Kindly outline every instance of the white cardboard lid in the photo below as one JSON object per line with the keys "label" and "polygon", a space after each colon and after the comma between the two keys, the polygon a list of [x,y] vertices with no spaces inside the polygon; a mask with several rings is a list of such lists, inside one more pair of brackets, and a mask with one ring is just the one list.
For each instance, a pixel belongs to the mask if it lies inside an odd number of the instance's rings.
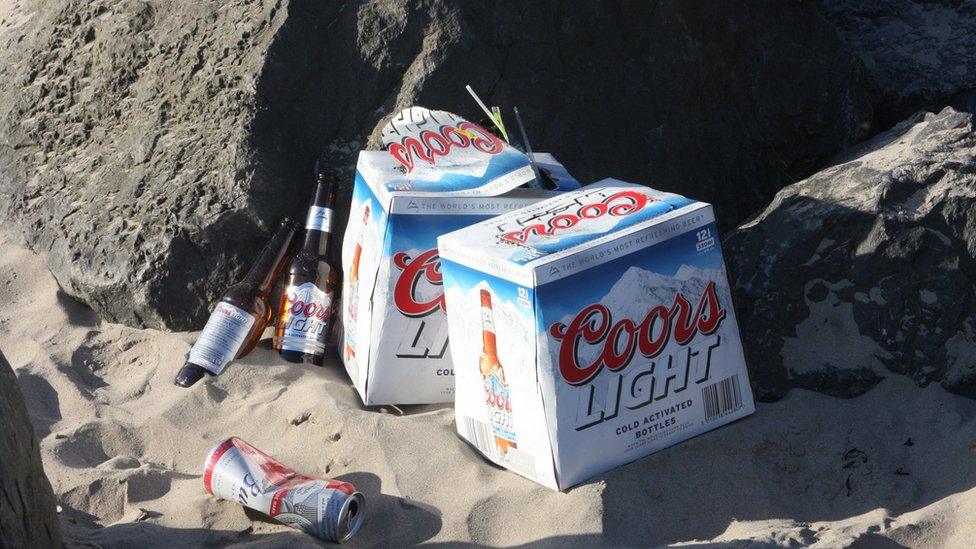
{"label": "white cardboard lid", "polygon": [[438,241],[441,257],[526,285],[533,284],[532,271],[543,265],[562,259],[614,239],[625,233],[629,234],[663,223],[687,212],[708,205],[679,195],[613,179],[605,179],[581,188],[441,236]]}

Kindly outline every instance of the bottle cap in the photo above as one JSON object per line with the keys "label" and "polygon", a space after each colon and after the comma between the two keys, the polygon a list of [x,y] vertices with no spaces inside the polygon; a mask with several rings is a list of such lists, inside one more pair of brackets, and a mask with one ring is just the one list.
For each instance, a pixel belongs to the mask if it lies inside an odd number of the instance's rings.
{"label": "bottle cap", "polygon": [[343,176],[342,169],[337,167],[335,162],[324,156],[319,158],[315,161],[314,170],[314,176],[316,184],[320,184],[327,185],[331,187],[336,187]]}
{"label": "bottle cap", "polygon": [[174,381],[176,385],[183,387],[190,387],[202,378],[208,371],[200,366],[187,362],[179,371]]}
{"label": "bottle cap", "polygon": [[327,163],[325,158],[321,157],[316,159],[314,169],[316,181],[320,182],[324,180],[327,175]]}

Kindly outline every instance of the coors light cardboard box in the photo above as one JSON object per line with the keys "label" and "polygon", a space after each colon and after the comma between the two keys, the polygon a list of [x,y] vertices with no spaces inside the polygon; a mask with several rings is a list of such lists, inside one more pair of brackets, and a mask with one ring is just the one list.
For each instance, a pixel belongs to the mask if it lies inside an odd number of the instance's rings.
{"label": "coors light cardboard box", "polygon": [[439,403],[453,401],[454,383],[436,243],[437,236],[482,220],[535,203],[558,192],[579,188],[579,184],[548,154],[535,154],[536,164],[546,177],[549,190],[518,188],[536,179],[528,157],[477,125],[449,113],[413,107],[403,111],[384,128],[385,151],[362,151],[359,156],[348,225],[342,248],[343,287],[341,355],[346,368],[365,405]]}
{"label": "coors light cardboard box", "polygon": [[609,179],[440,237],[439,243],[456,385],[456,421],[459,434],[490,460],[551,488],[565,489],[591,477],[752,413],[754,406],[712,206],[679,196]]}

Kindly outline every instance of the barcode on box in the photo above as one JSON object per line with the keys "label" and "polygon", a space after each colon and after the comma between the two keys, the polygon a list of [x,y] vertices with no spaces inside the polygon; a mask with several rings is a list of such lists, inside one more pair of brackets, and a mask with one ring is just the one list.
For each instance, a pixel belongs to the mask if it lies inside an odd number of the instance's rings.
{"label": "barcode on box", "polygon": [[489,456],[494,455],[493,448],[493,441],[492,432],[489,426],[485,423],[469,417],[465,416],[462,419],[463,436],[472,443],[484,454]]}
{"label": "barcode on box", "polygon": [[742,406],[742,398],[737,374],[730,377],[707,386],[702,389],[702,396],[705,406],[705,421],[711,421],[732,412],[739,410]]}
{"label": "barcode on box", "polygon": [[530,454],[513,447],[508,448],[506,454],[500,454],[496,448],[493,431],[487,423],[463,415],[459,431],[462,436],[476,447],[481,453],[494,459],[501,460],[506,466],[531,478],[536,478],[536,467],[535,458]]}

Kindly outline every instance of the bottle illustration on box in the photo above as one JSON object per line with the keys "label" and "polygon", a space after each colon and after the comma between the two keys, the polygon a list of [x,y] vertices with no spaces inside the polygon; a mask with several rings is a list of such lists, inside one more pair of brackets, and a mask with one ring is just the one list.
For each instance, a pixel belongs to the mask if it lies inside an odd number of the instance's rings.
{"label": "bottle illustration on box", "polygon": [[346,361],[354,358],[356,353],[355,346],[356,314],[358,310],[359,286],[359,267],[362,253],[364,236],[368,225],[370,213],[370,206],[366,204],[363,211],[361,228],[354,251],[352,265],[349,274],[349,292],[347,304],[348,316],[351,325],[345,327],[346,332],[344,352],[344,357]]}
{"label": "bottle illustration on box", "polygon": [[482,314],[483,349],[479,361],[479,368],[484,381],[485,401],[488,408],[495,446],[501,456],[506,456],[510,448],[517,449],[516,437],[513,428],[513,415],[509,388],[503,368],[498,358],[496,336],[490,290],[482,289],[480,293]]}

